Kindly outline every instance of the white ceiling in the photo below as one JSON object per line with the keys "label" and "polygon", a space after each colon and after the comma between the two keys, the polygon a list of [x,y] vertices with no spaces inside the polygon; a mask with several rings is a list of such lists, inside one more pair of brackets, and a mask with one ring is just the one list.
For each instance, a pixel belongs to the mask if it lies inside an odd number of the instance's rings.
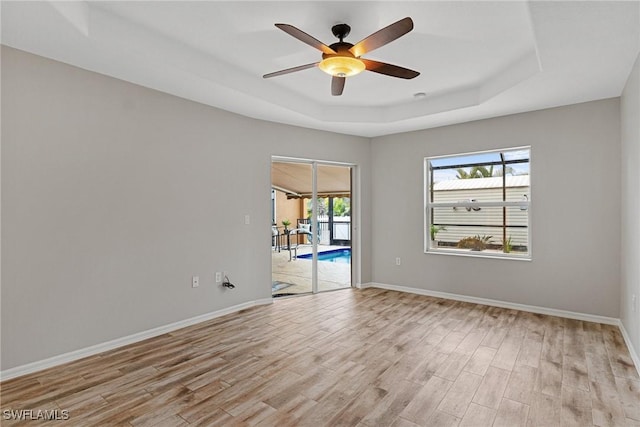
{"label": "white ceiling", "polygon": [[[535,1],[410,2],[390,1],[372,2],[242,1],[84,2],[16,2],[4,0],[1,5],[3,44],[192,100],[259,119],[362,136],[378,136],[563,105],[619,96],[640,48],[640,0],[620,2],[602,1],[539,2]],[[367,72],[348,78],[343,96],[330,96],[330,77],[317,68],[264,80],[262,74],[320,60],[320,52],[277,29],[273,23],[289,23],[329,45],[336,41],[329,28],[336,23],[347,23],[353,28],[346,40],[353,43],[406,16],[413,17],[414,31],[364,56],[421,71],[420,76],[410,81]],[[417,100],[412,94],[423,92],[427,95]]]}

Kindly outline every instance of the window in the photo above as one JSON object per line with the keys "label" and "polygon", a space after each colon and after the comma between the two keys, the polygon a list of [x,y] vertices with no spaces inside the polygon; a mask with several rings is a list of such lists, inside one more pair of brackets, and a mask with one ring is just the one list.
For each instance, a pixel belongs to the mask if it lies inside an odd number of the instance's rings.
{"label": "window", "polygon": [[522,147],[510,149],[425,158],[425,253],[442,253],[475,256],[530,259],[530,148]]}

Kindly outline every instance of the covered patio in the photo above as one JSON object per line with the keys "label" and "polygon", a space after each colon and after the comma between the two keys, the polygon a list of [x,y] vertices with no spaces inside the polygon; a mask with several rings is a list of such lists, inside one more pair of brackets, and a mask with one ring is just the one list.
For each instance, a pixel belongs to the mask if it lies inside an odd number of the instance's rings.
{"label": "covered patio", "polygon": [[[289,254],[287,250],[272,253],[272,268],[273,296],[286,296],[311,292],[312,258],[300,258],[289,260]],[[342,289],[351,287],[351,264],[334,262],[318,261],[318,287],[319,291]],[[319,253],[340,249],[345,247],[319,245]],[[298,255],[311,254],[311,246],[299,248]]]}
{"label": "covered patio", "polygon": [[[311,205],[313,194],[312,165],[306,163],[284,162],[273,161],[272,165],[273,233],[272,246],[272,293],[274,297],[293,295],[312,292],[313,261],[311,257],[312,251],[312,239],[317,238],[317,247],[319,258],[317,265],[317,291],[325,291],[351,287],[351,265],[350,258],[351,236],[350,204],[351,188],[351,174],[349,166],[317,165],[317,180],[318,212],[317,231],[312,230]],[[293,234],[291,230],[298,230],[301,234]]]}

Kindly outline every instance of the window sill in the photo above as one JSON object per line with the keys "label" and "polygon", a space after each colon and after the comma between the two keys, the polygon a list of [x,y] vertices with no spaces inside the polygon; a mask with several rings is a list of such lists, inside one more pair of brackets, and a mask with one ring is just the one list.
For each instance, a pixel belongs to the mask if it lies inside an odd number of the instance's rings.
{"label": "window sill", "polygon": [[506,254],[500,251],[488,249],[481,251],[473,251],[469,249],[456,249],[434,248],[429,248],[424,252],[427,254],[444,255],[461,256],[465,257],[484,258],[507,260],[526,261],[531,261],[531,254]]}

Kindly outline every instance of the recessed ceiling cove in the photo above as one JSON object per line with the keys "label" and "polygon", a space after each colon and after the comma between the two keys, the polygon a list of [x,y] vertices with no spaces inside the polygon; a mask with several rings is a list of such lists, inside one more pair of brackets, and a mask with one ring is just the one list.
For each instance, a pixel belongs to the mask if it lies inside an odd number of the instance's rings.
{"label": "recessed ceiling cove", "polygon": [[[579,1],[567,2],[488,1],[466,2],[363,2],[173,1],[151,2],[45,2],[2,2],[2,43],[13,47],[192,100],[259,119],[364,136],[377,136],[611,97],[619,96],[640,48],[640,2]],[[320,61],[319,52],[274,26],[274,22],[290,24],[328,45],[336,41],[331,27],[345,22],[351,28],[346,40],[354,44],[372,33],[406,17],[412,17],[413,30],[363,56],[369,59],[395,64],[421,73],[415,78],[404,80],[366,71],[349,79],[342,96],[331,96],[329,76],[316,66],[275,78],[263,79],[265,73]]]}

